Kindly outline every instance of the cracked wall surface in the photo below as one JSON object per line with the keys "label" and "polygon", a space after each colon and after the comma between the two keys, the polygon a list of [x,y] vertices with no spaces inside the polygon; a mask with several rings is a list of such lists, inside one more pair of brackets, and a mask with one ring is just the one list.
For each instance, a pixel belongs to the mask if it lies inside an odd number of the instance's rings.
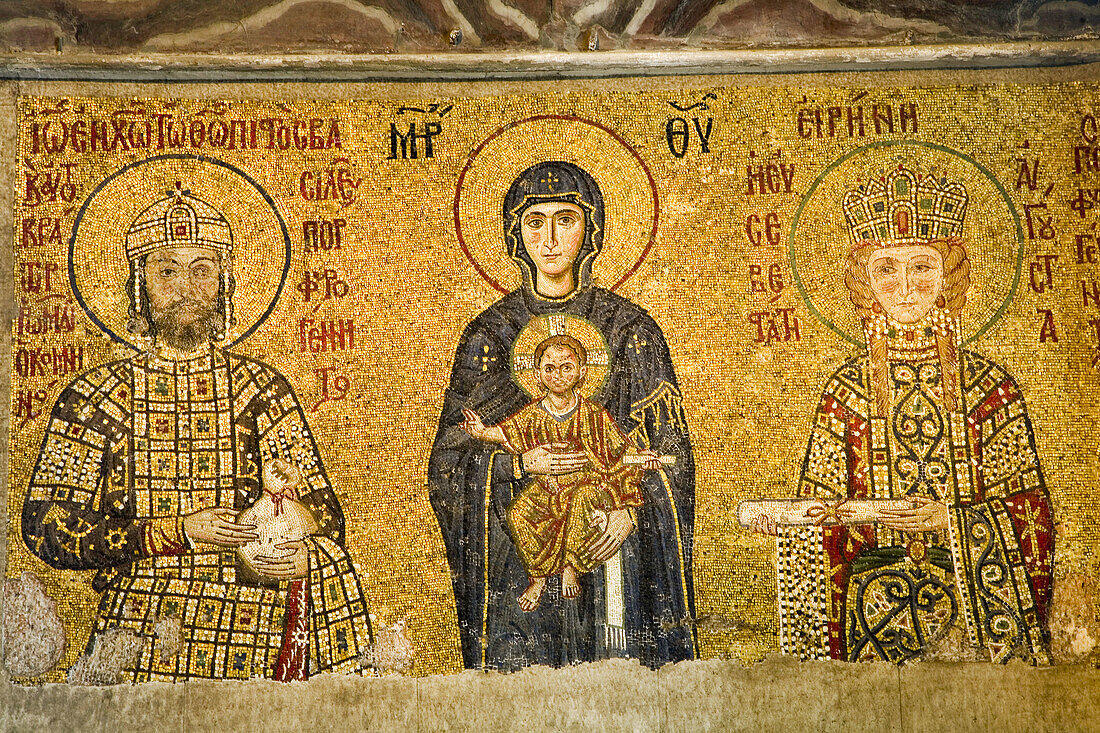
{"label": "cracked wall surface", "polygon": [[348,0],[199,0],[184,4],[142,0],[119,3],[99,0],[62,0],[51,3],[16,0],[7,4],[0,16],[0,48],[25,52],[69,52],[176,51],[392,53],[543,49],[588,50],[686,48],[724,48],[878,44],[899,45],[961,41],[1042,40],[1095,37],[1098,14],[1093,3],[998,0],[970,3],[947,0],[908,0],[886,4],[863,0],[703,1],[650,0],[642,3],[621,1],[485,0],[395,2]]}

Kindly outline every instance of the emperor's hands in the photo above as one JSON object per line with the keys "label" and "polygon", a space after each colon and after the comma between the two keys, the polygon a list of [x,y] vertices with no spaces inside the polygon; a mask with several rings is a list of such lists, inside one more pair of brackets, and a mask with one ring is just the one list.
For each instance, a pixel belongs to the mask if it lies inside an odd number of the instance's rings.
{"label": "emperor's hands", "polygon": [[279,580],[290,580],[306,577],[308,573],[308,549],[305,539],[280,543],[274,546],[278,549],[284,550],[286,554],[274,555],[257,555],[253,561],[258,571],[262,575],[269,578]]}
{"label": "emperor's hands", "polygon": [[184,531],[189,539],[194,542],[208,543],[228,547],[237,547],[259,539],[254,524],[238,524],[236,521],[237,511],[226,508],[206,508],[185,516],[183,520]]}

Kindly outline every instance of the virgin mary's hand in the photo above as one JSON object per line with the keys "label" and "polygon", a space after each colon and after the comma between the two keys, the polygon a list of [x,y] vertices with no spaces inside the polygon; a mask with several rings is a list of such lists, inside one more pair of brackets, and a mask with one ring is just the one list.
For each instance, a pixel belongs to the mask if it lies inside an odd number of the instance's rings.
{"label": "virgin mary's hand", "polygon": [[634,529],[635,525],[627,509],[618,509],[607,512],[607,525],[604,531],[587,549],[595,561],[602,562],[612,557],[619,549],[622,544]]}
{"label": "virgin mary's hand", "polygon": [[588,460],[584,453],[579,451],[565,452],[570,446],[566,443],[554,443],[535,447],[522,454],[523,468],[527,473],[545,475],[559,475],[571,473],[582,469],[588,464]]}
{"label": "virgin mary's hand", "polygon": [[878,521],[885,526],[895,530],[912,533],[916,533],[949,529],[949,514],[948,506],[927,497],[911,497],[911,507],[904,509],[880,509],[878,515]]}

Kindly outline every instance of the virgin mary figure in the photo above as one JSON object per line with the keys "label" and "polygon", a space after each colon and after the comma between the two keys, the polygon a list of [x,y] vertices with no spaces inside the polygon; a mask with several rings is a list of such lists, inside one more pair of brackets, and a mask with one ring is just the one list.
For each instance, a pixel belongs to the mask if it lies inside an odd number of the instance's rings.
{"label": "virgin mary figure", "polygon": [[[783,651],[804,657],[901,661],[945,656],[1005,661],[1015,656],[1042,663],[1048,658],[1047,614],[1051,595],[1054,534],[1051,507],[1024,398],[1014,378],[1000,365],[959,345],[959,321],[971,282],[967,244],[961,235],[968,197],[962,184],[900,167],[848,193],[842,204],[851,240],[844,281],[863,327],[867,349],[842,365],[825,386],[815,415],[799,483],[799,496],[822,498],[830,525],[778,527],[772,518],[761,514],[754,528],[778,536],[780,642]],[[871,522],[844,524],[843,518],[858,503],[875,507]]]}
{"label": "virgin mary figure", "polygon": [[[522,272],[523,284],[469,322],[459,341],[429,464],[430,498],[442,531],[452,576],[465,667],[514,669],[533,664],[562,665],[616,656],[636,658],[652,667],[696,655],[691,560],[694,514],[694,463],[678,385],[664,334],[645,310],[615,293],[591,284],[592,263],[603,247],[605,220],[603,196],[593,176],[574,164],[554,161],[536,164],[518,175],[502,202],[506,251]],[[562,445],[544,445],[515,456],[497,445],[477,441],[463,430],[463,409],[473,410],[491,425],[519,411],[531,401],[512,373],[513,348],[526,326],[539,317],[582,319],[599,331],[606,346],[607,378],[591,399],[606,409],[621,430],[640,448],[676,456],[676,465],[645,473],[642,507],[609,511],[605,526],[589,550],[604,564],[580,577],[581,592],[574,598],[564,598],[559,577],[551,578],[540,603],[532,611],[521,610],[518,599],[529,579],[508,531],[507,508],[535,474],[564,475],[584,466],[584,452]]]}

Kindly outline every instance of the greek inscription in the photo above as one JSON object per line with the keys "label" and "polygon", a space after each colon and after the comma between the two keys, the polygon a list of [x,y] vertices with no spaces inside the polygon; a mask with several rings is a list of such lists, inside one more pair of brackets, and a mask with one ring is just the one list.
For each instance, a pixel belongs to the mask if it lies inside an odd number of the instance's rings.
{"label": "greek inscription", "polygon": [[860,138],[871,134],[878,135],[900,133],[916,133],[918,129],[918,107],[916,103],[904,103],[896,105],[885,104],[834,106],[825,107],[817,106],[799,108],[797,116],[797,135],[804,139],[841,137]]}
{"label": "greek inscription", "polygon": [[[414,122],[409,124],[407,133],[395,123],[390,123],[389,138],[389,154],[387,158],[392,160],[397,159],[405,160],[423,158],[428,159],[434,157],[434,138],[442,132],[442,127],[439,122],[427,121],[420,127]],[[418,146],[418,141],[423,144]]]}
{"label": "greek inscription", "polygon": [[303,221],[303,243],[305,251],[310,252],[340,250],[342,243],[342,232],[347,222],[342,217],[329,220],[323,219]]}

